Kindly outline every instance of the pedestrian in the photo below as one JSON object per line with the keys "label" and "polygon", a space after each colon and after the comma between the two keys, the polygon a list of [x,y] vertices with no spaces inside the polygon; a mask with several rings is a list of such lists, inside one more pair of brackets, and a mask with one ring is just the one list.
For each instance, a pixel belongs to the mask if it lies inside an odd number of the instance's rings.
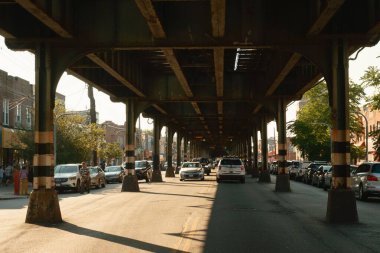
{"label": "pedestrian", "polygon": [[19,194],[22,195],[27,195],[28,193],[28,171],[26,167],[26,165],[23,165],[20,171],[20,189]]}
{"label": "pedestrian", "polygon": [[10,182],[12,174],[13,169],[11,164],[8,164],[6,168],[5,169],[5,184],[7,187]]}
{"label": "pedestrian", "polygon": [[4,185],[4,179],[5,175],[4,174],[4,170],[3,166],[0,166],[0,186],[3,185]]}

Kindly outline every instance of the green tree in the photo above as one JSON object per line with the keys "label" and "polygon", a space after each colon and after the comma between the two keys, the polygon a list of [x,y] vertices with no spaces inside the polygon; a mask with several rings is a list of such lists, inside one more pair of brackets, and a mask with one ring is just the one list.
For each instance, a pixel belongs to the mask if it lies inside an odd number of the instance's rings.
{"label": "green tree", "polygon": [[[369,66],[371,67],[368,67],[364,74],[361,78],[361,80],[365,86],[374,89],[374,95],[368,97],[367,100],[369,106],[368,107],[372,110],[380,110],[380,69],[374,66]],[[370,132],[369,131],[369,135],[373,140],[373,145],[374,150],[376,150],[375,156],[375,160],[379,160],[380,158],[380,129],[376,129]]]}
{"label": "green tree", "polygon": [[[301,152],[302,157],[312,160],[331,160],[331,135],[330,131],[331,127],[331,113],[328,101],[329,101],[328,91],[326,83],[322,82],[304,94],[304,98],[309,102],[298,112],[298,119],[288,126],[288,130],[294,135],[291,139],[293,145],[295,145]],[[355,112],[359,110],[360,99],[364,96],[364,91],[361,86],[350,81],[349,102],[351,139],[363,132],[363,127]],[[352,148],[352,152],[356,152],[354,157],[361,153]]]}
{"label": "green tree", "polygon": [[123,153],[123,151],[119,144],[117,143],[111,143],[103,142],[100,147],[99,151],[99,155],[102,160],[105,160],[108,165],[113,159],[114,159],[122,157]]}

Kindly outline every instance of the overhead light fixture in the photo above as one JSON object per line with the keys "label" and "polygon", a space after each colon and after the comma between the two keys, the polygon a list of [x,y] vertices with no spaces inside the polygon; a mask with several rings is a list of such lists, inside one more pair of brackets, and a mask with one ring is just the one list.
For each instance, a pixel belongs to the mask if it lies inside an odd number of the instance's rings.
{"label": "overhead light fixture", "polygon": [[239,57],[239,53],[241,49],[239,48],[237,48],[237,50],[235,58],[234,71],[236,71],[238,66]]}

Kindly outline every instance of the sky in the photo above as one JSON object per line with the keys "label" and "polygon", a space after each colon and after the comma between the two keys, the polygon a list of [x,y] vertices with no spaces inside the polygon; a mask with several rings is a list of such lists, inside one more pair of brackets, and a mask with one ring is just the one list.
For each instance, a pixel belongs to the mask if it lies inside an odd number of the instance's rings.
{"label": "sky", "polygon": [[[7,48],[4,42],[4,38],[0,36],[0,69],[9,73],[8,75],[16,76],[26,80],[35,85],[34,54],[24,51],[12,51]],[[66,96],[66,110],[80,110],[89,109],[89,100],[87,94],[87,85],[78,79],[68,74],[64,73],[59,82],[57,89],[58,92]],[[99,113],[99,123],[109,120],[121,125],[125,123],[125,105],[122,103],[112,103],[108,95],[95,89],[94,93],[96,105],[96,109]],[[355,83],[360,83],[360,78],[369,66],[376,66],[380,68],[380,42],[376,46],[363,49],[355,60],[349,60],[349,76]],[[286,117],[288,122],[295,119],[298,103],[294,102],[288,107]],[[153,129],[151,121],[141,118],[141,127],[144,129]],[[276,124],[273,122],[268,125],[268,136],[270,137]],[[356,52],[351,56],[355,57]]]}

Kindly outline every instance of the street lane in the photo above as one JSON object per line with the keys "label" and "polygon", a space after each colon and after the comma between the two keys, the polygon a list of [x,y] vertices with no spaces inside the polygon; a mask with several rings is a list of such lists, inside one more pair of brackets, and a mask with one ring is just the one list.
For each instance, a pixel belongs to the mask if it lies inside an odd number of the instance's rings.
{"label": "street lane", "polygon": [[291,182],[292,193],[274,193],[275,176],[270,184],[259,184],[256,179],[246,177],[246,184],[231,182],[216,183],[214,173],[204,181],[190,181],[180,182],[178,178],[164,178],[165,182],[148,184],[140,180],[140,193],[120,192],[121,184],[108,184],[105,189],[92,190],[90,194],[65,193],[59,195],[62,215],[65,223],[48,226],[39,226],[24,223],[27,208],[27,200],[21,199],[0,201],[0,252],[16,253],[21,252],[178,252],[326,252],[380,252],[380,241],[378,237],[380,230],[380,219],[378,215],[380,199],[372,199],[367,202],[357,201],[360,223],[352,225],[331,225],[324,222],[327,200],[327,191],[297,182]]}

